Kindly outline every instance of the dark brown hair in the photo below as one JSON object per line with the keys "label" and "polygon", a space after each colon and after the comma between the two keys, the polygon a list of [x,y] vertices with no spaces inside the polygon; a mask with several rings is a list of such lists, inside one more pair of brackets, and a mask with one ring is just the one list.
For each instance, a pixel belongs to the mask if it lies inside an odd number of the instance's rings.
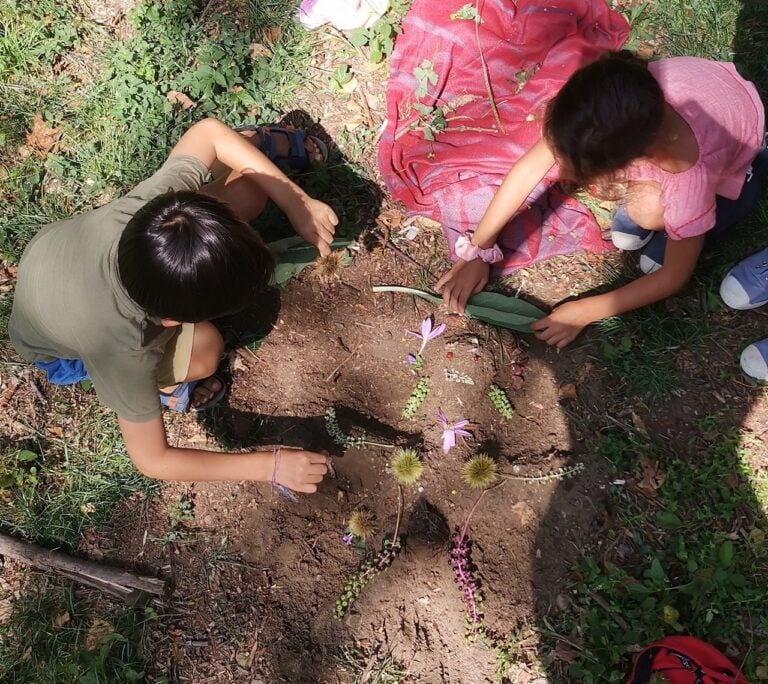
{"label": "dark brown hair", "polygon": [[190,323],[208,320],[244,309],[257,293],[269,285],[274,269],[274,259],[269,249],[255,230],[236,216],[227,205],[211,197],[191,191],[168,192],[155,198],[142,207],[127,224],[119,240],[117,257],[119,277],[129,296],[146,312],[157,317]]}
{"label": "dark brown hair", "polygon": [[562,167],[563,173],[582,185],[610,177],[633,160],[644,155],[657,134],[663,118],[665,102],[661,88],[647,67],[648,62],[627,51],[607,53],[574,73],[547,107],[543,135]]}

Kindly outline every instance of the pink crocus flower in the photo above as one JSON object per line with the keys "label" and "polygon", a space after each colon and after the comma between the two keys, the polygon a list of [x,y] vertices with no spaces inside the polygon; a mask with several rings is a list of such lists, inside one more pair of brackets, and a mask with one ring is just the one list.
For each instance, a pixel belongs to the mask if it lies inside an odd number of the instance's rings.
{"label": "pink crocus flower", "polygon": [[469,420],[463,419],[451,425],[442,410],[438,409],[437,415],[444,428],[442,435],[444,453],[448,453],[456,444],[457,436],[468,437],[473,436],[470,431],[463,429],[470,424]]}
{"label": "pink crocus flower", "polygon": [[432,316],[423,319],[421,326],[421,331],[419,332],[406,329],[404,333],[418,338],[422,340],[421,347],[417,355],[420,356],[423,352],[428,342],[443,334],[446,328],[445,322],[433,328]]}
{"label": "pink crocus flower", "polygon": [[345,545],[350,546],[354,543],[355,537],[351,532],[347,532],[342,536],[342,540]]}

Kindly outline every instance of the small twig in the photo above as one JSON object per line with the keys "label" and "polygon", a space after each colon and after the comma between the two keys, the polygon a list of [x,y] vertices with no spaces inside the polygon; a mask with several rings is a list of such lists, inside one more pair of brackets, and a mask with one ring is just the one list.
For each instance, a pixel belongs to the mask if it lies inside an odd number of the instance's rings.
{"label": "small twig", "polygon": [[602,608],[606,611],[609,615],[623,630],[628,631],[630,628],[627,622],[619,615],[614,611],[613,611],[608,603],[603,597],[591,590],[587,590],[588,595]]}
{"label": "small twig", "polygon": [[348,356],[341,361],[338,365],[328,376],[325,381],[330,382],[339,370],[353,357],[354,357],[362,345],[360,342],[354,350],[350,352]]}
{"label": "small twig", "polygon": [[460,543],[466,535],[470,521],[476,510],[486,493],[492,490],[501,487],[507,482],[503,479],[502,481],[486,489],[481,493],[467,516],[465,523],[463,527],[459,539]]}
{"label": "small twig", "polygon": [[539,627],[532,628],[537,632],[541,634],[545,634],[560,641],[569,645],[578,651],[583,652],[583,648],[566,638],[562,636],[556,632],[550,630],[546,630]]}
{"label": "small twig", "polygon": [[475,30],[480,59],[485,83],[489,101],[499,132],[506,133],[501,121],[497,106],[493,94],[491,86],[487,64],[485,60],[480,41],[479,26],[481,20],[480,5],[480,0],[476,0],[475,11],[476,9],[475,26]]}
{"label": "small twig", "polygon": [[362,90],[357,90],[363,105],[363,109],[366,115],[369,125],[371,129],[375,128],[375,122],[366,96]]}
{"label": "small twig", "polygon": [[382,246],[392,249],[395,253],[400,255],[413,265],[428,274],[430,278],[434,278],[434,276],[430,270],[425,266],[402,250],[390,240],[381,236],[381,242]]}
{"label": "small twig", "polygon": [[397,517],[395,530],[392,538],[393,544],[398,538],[401,521],[402,512],[404,503],[404,498],[402,485],[398,485],[399,496]]}
{"label": "small twig", "polygon": [[29,384],[39,401],[44,405],[48,404],[47,403],[46,399],[37,385],[33,377],[31,377],[31,373],[27,371],[25,374]]}

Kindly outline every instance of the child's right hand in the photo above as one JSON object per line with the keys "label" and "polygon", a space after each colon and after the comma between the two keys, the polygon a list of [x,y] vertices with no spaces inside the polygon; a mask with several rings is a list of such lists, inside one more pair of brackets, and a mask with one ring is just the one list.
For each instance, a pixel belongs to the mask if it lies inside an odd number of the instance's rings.
{"label": "child's right hand", "polygon": [[322,256],[326,256],[332,251],[331,246],[339,220],[335,212],[325,203],[305,195],[300,202],[296,202],[288,214],[289,218],[297,233],[309,243],[316,247]]}
{"label": "child's right hand", "polygon": [[320,483],[328,470],[330,456],[326,453],[319,453],[301,450],[294,450],[283,447],[279,451],[279,457],[275,477],[277,483],[297,492],[308,493],[315,493]]}
{"label": "child's right hand", "polygon": [[436,292],[442,292],[444,301],[450,312],[454,313],[463,314],[466,303],[471,296],[483,290],[489,279],[490,265],[480,259],[476,259],[469,262],[459,259],[450,270],[439,279],[435,287]]}

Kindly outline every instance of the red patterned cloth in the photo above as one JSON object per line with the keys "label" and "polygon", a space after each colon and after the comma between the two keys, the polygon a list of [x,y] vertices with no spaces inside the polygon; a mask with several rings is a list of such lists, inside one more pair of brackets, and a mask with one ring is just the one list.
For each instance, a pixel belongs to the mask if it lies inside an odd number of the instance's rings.
{"label": "red patterned cloth", "polygon": [[[608,49],[619,49],[630,34],[626,19],[608,8],[605,0],[480,0],[479,37],[504,132],[498,132],[487,92],[473,19],[450,18],[463,6],[463,1],[414,0],[392,55],[387,97],[387,120],[379,151],[378,164],[392,195],[414,213],[424,214],[442,223],[452,254],[456,236],[475,227],[512,164],[539,139],[545,106],[573,71]],[[550,185],[556,176],[552,172],[529,197],[529,208],[519,213],[503,231],[498,241],[506,258],[496,266],[503,274],[549,257],[585,249],[597,252],[609,250],[590,211]],[[426,140],[421,122],[432,118],[431,114],[423,115],[415,104],[442,108],[449,123],[445,131],[437,134],[435,141]],[[434,71],[437,83],[429,83],[426,96],[417,99],[418,76]]]}

